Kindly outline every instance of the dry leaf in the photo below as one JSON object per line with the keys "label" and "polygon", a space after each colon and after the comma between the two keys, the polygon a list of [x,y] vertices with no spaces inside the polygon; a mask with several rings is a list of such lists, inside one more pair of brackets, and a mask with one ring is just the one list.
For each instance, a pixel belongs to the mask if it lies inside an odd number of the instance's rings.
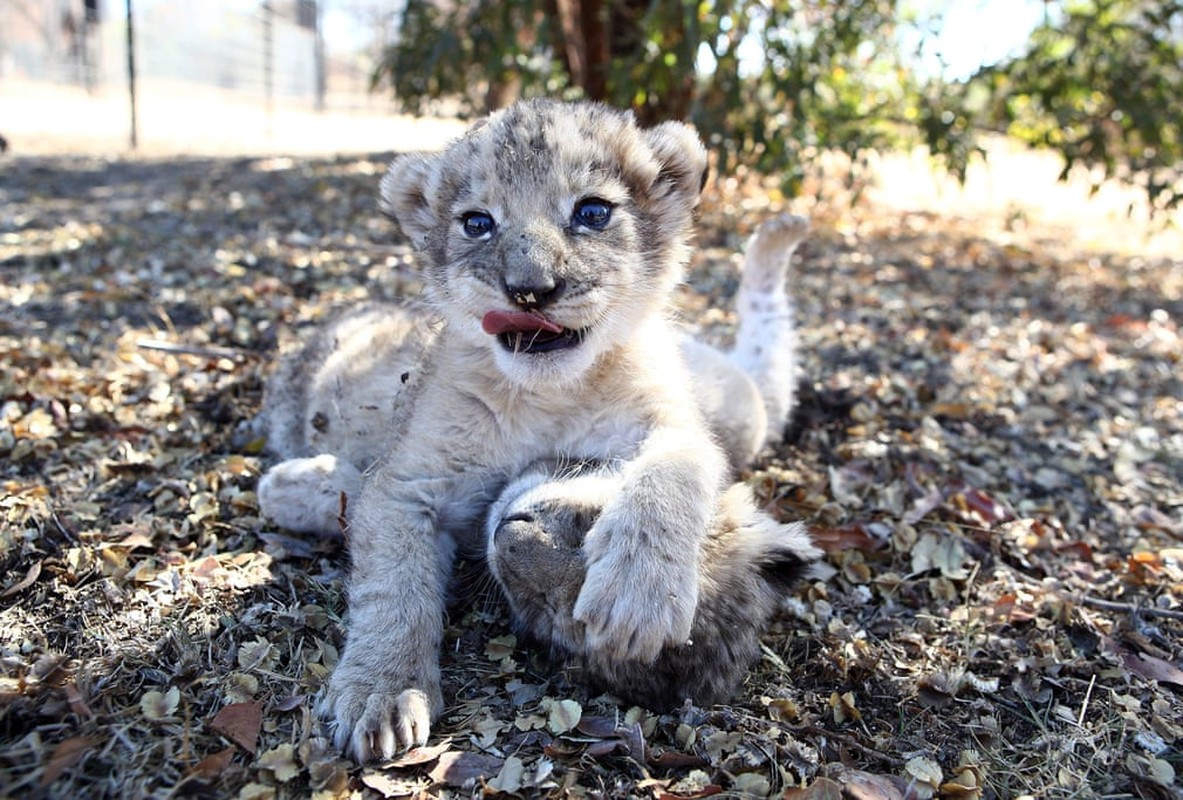
{"label": "dry leaf", "polygon": [[274,800],[276,793],[275,787],[263,784],[251,782],[245,785],[241,788],[237,796],[238,800]]}
{"label": "dry leaf", "polygon": [[1148,655],[1134,653],[1122,647],[1118,647],[1117,652],[1121,659],[1123,665],[1131,672],[1145,679],[1168,683],[1178,688],[1183,688],[1183,671],[1167,661]]}
{"label": "dry leaf", "polygon": [[385,771],[367,770],[362,773],[361,780],[364,785],[376,791],[385,798],[409,797],[413,795],[420,795],[426,787],[422,780],[406,778],[396,773],[390,773]]}
{"label": "dry leaf", "polygon": [[857,722],[862,720],[862,715],[856,707],[853,692],[847,692],[840,695],[835,691],[830,697],[828,703],[832,711],[835,722],[840,723],[850,720]]}
{"label": "dry leaf", "polygon": [[211,729],[225,736],[242,747],[252,755],[256,753],[262,718],[262,703],[252,701],[232,704],[224,707],[209,724]]}
{"label": "dry leaf", "polygon": [[923,800],[933,797],[938,790],[942,779],[942,772],[938,763],[931,759],[921,756],[915,756],[904,765],[904,776],[909,782],[909,788],[912,795]]}
{"label": "dry leaf", "polygon": [[154,543],[150,534],[141,530],[134,530],[117,542],[109,544],[104,543],[100,546],[105,546],[119,547],[128,549],[149,548],[154,548]]}
{"label": "dry leaf", "polygon": [[827,553],[835,553],[850,550],[869,552],[878,551],[885,547],[890,537],[890,529],[881,523],[854,522],[834,527],[811,526],[809,530],[815,544]]}
{"label": "dry leaf", "polygon": [[486,748],[492,747],[500,733],[507,726],[490,712],[487,711],[470,722],[470,727],[476,736],[475,741],[479,747]]}
{"label": "dry leaf", "polygon": [[435,767],[428,773],[433,782],[455,788],[464,788],[472,785],[479,778],[489,779],[501,770],[503,759],[490,755],[471,752],[461,752],[453,751],[441,754]]}
{"label": "dry leaf", "polygon": [[1154,507],[1146,505],[1139,505],[1131,510],[1130,515],[1137,527],[1145,531],[1162,531],[1179,539],[1183,533],[1183,524]]}
{"label": "dry leaf", "polygon": [[669,750],[648,758],[648,765],[658,769],[667,770],[693,768],[706,766],[710,763],[701,756]]}
{"label": "dry leaf", "polygon": [[96,737],[71,737],[59,743],[55,748],[38,783],[43,787],[47,786],[57,780],[65,771],[79,762],[100,740]]}
{"label": "dry leaf", "polygon": [[801,710],[797,703],[789,699],[780,698],[774,699],[766,698],[762,698],[762,701],[767,708],[771,719],[775,721],[794,723],[800,720],[801,716]]}
{"label": "dry leaf", "polygon": [[286,783],[296,777],[300,771],[300,767],[295,758],[295,749],[291,744],[285,743],[277,746],[260,754],[257,761],[258,766],[270,770],[278,781]]}
{"label": "dry leaf", "polygon": [[985,493],[973,488],[965,488],[951,498],[954,504],[967,511],[983,524],[988,526],[998,522],[1002,522],[1014,519],[1014,515],[1004,504]]}
{"label": "dry leaf", "polygon": [[227,747],[222,750],[205,757],[187,771],[186,776],[190,778],[194,778],[205,781],[215,780],[230,764],[235,751],[233,747]]}
{"label": "dry leaf", "polygon": [[688,775],[669,786],[669,793],[659,793],[658,797],[662,800],[667,800],[689,798],[701,798],[713,796],[722,793],[723,788],[710,782],[710,776],[703,770],[692,770]]}
{"label": "dry leaf", "polygon": [[615,718],[611,717],[582,715],[575,729],[580,733],[586,736],[598,738],[607,738],[615,735],[620,722]]}
{"label": "dry leaf", "polygon": [[510,794],[517,794],[522,787],[525,770],[525,766],[522,760],[515,756],[509,756],[495,777],[488,782],[488,786],[494,790]]}
{"label": "dry leaf", "polygon": [[959,759],[959,764],[950,779],[939,786],[940,797],[944,800],[981,800],[983,793],[983,771],[978,762],[977,756],[964,750]]}
{"label": "dry leaf", "polygon": [[905,800],[905,791],[900,785],[900,779],[893,776],[879,775],[857,770],[843,770],[841,777],[842,788],[844,800]]}
{"label": "dry leaf", "polygon": [[1137,753],[1128,753],[1125,758],[1124,765],[1131,774],[1138,776],[1162,787],[1176,788],[1176,774],[1172,765],[1166,760]]}
{"label": "dry leaf", "polygon": [[257,535],[266,544],[268,552],[277,560],[283,560],[291,558],[302,559],[308,559],[313,557],[312,543],[305,537],[295,537],[273,532],[261,532]]}
{"label": "dry leaf", "polygon": [[713,761],[718,761],[736,751],[742,741],[742,734],[735,731],[717,731],[706,737],[703,745]]}
{"label": "dry leaf", "polygon": [[242,672],[231,672],[224,680],[224,698],[231,703],[245,702],[253,699],[259,690],[259,682],[255,676]]}
{"label": "dry leaf", "polygon": [[913,574],[920,574],[933,569],[938,569],[943,576],[951,580],[962,580],[968,576],[969,572],[966,565],[967,557],[962,543],[956,536],[949,534],[939,537],[927,532],[917,542],[911,552],[911,565]]}
{"label": "dry leaf", "polygon": [[40,575],[42,567],[42,560],[37,560],[29,568],[24,578],[20,580],[0,593],[0,598],[5,598],[17,594],[32,585]]}
{"label": "dry leaf", "polygon": [[179,704],[180,694],[178,687],[171,687],[166,692],[150,691],[141,696],[140,707],[143,716],[150,721],[157,722],[171,719]]}
{"label": "dry leaf", "polygon": [[68,684],[64,687],[68,703],[72,711],[83,719],[89,719],[94,716],[93,712],[86,703],[79,690],[75,684]]}
{"label": "dry leaf", "polygon": [[271,643],[260,638],[241,644],[238,654],[238,664],[241,669],[248,672],[254,669],[261,669],[268,670],[273,666],[277,656]]}
{"label": "dry leaf", "polygon": [[999,596],[991,605],[988,611],[990,618],[1003,622],[1028,622],[1035,618],[1036,614],[1029,598],[1021,597],[1013,593],[1008,593]]}
{"label": "dry leaf", "polygon": [[638,721],[631,724],[622,726],[617,730],[629,756],[640,765],[648,762],[648,748],[642,726]]}
{"label": "dry leaf", "polygon": [[842,800],[842,787],[834,781],[825,777],[819,777],[806,787],[786,789],[782,796],[785,800]]}
{"label": "dry leaf", "polygon": [[[601,758],[616,752],[618,750],[627,750],[627,744],[619,737],[604,739],[591,743],[584,752],[585,755],[594,759]],[[554,752],[548,749],[548,753]]]}
{"label": "dry leaf", "polygon": [[771,790],[771,785],[766,774],[754,772],[745,772],[734,776],[732,780],[732,790],[745,797],[767,797]]}
{"label": "dry leaf", "polygon": [[383,768],[400,769],[433,762],[452,747],[452,739],[448,738],[436,745],[412,748],[393,760],[384,764]]}
{"label": "dry leaf", "polygon": [[917,682],[917,692],[920,703],[927,708],[941,709],[946,707],[952,702],[962,685],[962,677],[960,673],[954,674],[943,671],[938,671],[921,677]]}
{"label": "dry leaf", "polygon": [[548,718],[547,726],[550,731],[557,735],[565,733],[575,728],[579,723],[582,716],[582,708],[579,703],[573,700],[567,699],[552,704]]}
{"label": "dry leaf", "polygon": [[517,638],[512,634],[503,636],[492,638],[486,643],[485,652],[488,659],[495,661],[499,661],[512,655],[517,645]]}

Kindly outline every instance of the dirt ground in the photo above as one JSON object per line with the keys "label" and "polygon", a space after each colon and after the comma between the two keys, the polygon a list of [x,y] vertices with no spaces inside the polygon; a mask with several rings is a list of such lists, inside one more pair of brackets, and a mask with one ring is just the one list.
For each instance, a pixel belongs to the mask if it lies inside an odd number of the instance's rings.
{"label": "dirt ground", "polygon": [[[1183,262],[1139,234],[1097,241],[1100,226],[1077,235],[1032,213],[940,214],[895,192],[871,205],[795,202],[817,229],[801,250],[793,280],[804,364],[800,407],[783,441],[745,476],[774,515],[808,521],[836,574],[800,587],[733,705],[639,710],[593,694],[510,635],[503,605],[479,577],[464,585],[475,598],[451,611],[443,657],[448,708],[430,745],[392,764],[360,768],[334,754],[311,712],[313,696],[336,661],[343,639],[345,557],[332,545],[291,537],[259,517],[253,487],[267,463],[249,426],[276,349],[334,309],[366,297],[394,298],[416,293],[420,282],[405,242],[377,212],[374,190],[388,156],[119,158],[47,155],[0,160],[0,797],[316,797],[473,796],[953,798],[1182,797],[1174,775],[1183,768],[1183,542]],[[771,189],[725,181],[709,190],[689,282],[679,298],[687,324],[724,343],[735,324],[729,308],[743,236],[784,201]]]}

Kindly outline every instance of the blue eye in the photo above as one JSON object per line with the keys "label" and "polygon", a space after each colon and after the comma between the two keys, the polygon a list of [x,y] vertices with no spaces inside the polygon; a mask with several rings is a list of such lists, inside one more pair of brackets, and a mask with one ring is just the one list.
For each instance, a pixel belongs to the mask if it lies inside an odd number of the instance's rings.
{"label": "blue eye", "polygon": [[593,230],[603,230],[610,221],[613,205],[607,201],[595,197],[583,199],[576,203],[572,215],[572,221],[573,225]]}
{"label": "blue eye", "polygon": [[481,211],[472,211],[462,215],[460,219],[463,233],[470,238],[478,239],[486,237],[492,234],[496,227],[495,221],[489,213]]}

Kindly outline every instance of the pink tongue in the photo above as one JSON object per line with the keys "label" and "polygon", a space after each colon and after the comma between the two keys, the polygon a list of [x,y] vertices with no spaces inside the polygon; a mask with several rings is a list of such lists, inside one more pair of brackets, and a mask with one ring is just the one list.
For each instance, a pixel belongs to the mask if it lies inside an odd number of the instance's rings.
{"label": "pink tongue", "polygon": [[561,333],[564,329],[540,314],[527,312],[503,311],[494,310],[486,313],[482,320],[482,328],[487,334],[496,335],[512,332],[531,332],[546,331],[554,333]]}

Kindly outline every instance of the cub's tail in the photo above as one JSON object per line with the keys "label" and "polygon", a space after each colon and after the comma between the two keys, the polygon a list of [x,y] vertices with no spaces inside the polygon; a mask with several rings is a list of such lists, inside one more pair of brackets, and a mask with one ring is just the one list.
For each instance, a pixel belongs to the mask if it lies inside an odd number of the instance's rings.
{"label": "cub's tail", "polygon": [[760,392],[767,412],[767,442],[772,443],[781,437],[795,403],[795,390],[798,378],[797,343],[793,319],[793,305],[786,286],[791,256],[809,231],[809,222],[804,216],[783,214],[763,222],[747,243],[742,279],[736,303],[739,321],[735,345],[730,355],[731,360],[751,376]]}

